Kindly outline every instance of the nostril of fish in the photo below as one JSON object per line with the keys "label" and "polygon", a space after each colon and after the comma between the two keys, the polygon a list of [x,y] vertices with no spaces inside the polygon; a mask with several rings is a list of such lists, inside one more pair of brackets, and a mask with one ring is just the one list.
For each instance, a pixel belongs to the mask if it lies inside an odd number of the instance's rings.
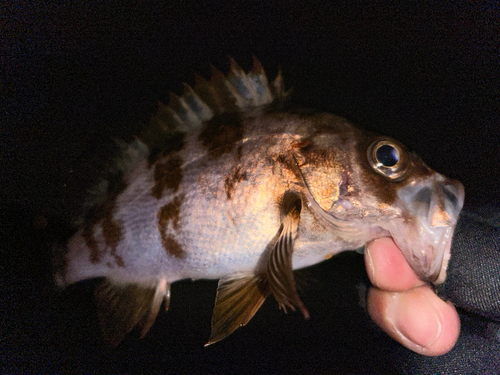
{"label": "nostril of fish", "polygon": [[414,209],[418,216],[422,217],[426,217],[430,220],[432,216],[432,212],[433,194],[429,187],[421,187],[418,191],[414,193],[413,200],[413,205]]}
{"label": "nostril of fish", "polygon": [[457,182],[452,184],[446,184],[443,188],[444,202],[447,212],[454,216],[458,216],[458,215],[462,208],[464,200],[464,194],[462,185]]}
{"label": "nostril of fish", "polygon": [[456,207],[458,203],[457,194],[453,186],[454,185],[445,185],[443,189],[443,192],[447,201],[454,207]]}
{"label": "nostril of fish", "polygon": [[425,206],[429,207],[431,203],[432,194],[431,189],[427,187],[422,187],[419,191],[415,196],[415,203],[420,204],[427,205]]}

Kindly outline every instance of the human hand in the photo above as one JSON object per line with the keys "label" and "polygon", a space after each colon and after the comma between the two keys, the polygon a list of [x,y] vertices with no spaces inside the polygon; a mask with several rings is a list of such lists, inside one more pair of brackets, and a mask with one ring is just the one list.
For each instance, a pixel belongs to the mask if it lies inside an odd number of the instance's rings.
{"label": "human hand", "polygon": [[372,319],[378,325],[390,336],[408,348],[422,355],[435,356],[444,354],[451,350],[458,338],[460,327],[460,321],[454,306],[449,302],[445,302],[436,295],[429,285],[419,279],[406,261],[402,253],[391,238],[380,238],[369,243],[366,247],[364,256],[368,275],[373,285],[370,289],[368,295],[367,308]]}

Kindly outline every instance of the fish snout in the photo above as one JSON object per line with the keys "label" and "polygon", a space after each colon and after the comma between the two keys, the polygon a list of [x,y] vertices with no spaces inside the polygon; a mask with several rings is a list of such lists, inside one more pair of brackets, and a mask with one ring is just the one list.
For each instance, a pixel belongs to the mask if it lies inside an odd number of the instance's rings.
{"label": "fish snout", "polygon": [[450,256],[451,242],[455,226],[464,202],[464,189],[461,183],[436,173],[424,181],[408,185],[400,191],[399,196],[407,208],[411,219],[405,231],[407,236],[405,240],[396,241],[403,251],[407,260],[419,277],[426,281],[438,284],[443,282],[446,277],[446,269]]}

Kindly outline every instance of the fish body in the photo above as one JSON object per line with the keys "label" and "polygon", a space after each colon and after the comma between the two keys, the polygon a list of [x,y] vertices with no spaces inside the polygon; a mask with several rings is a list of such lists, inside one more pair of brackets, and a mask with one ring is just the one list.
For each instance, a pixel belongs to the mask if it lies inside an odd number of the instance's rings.
{"label": "fish body", "polygon": [[309,313],[297,294],[292,270],[318,263],[341,251],[355,249],[376,238],[392,236],[417,274],[425,280],[437,283],[444,280],[453,230],[464,199],[463,185],[434,172],[396,140],[359,130],[346,120],[333,114],[280,108],[286,96],[280,74],[271,84],[257,60],[248,74],[232,60],[228,76],[215,70],[209,82],[198,77],[194,88],[187,86],[181,98],[171,94],[169,106],[162,105],[142,134],[131,144],[125,145],[112,173],[101,184],[78,230],[58,256],[56,280],[63,286],[90,278],[106,278],[96,291],[99,318],[106,338],[115,345],[136,325],[145,334],[153,323],[162,303],[170,298],[170,284],[181,279],[220,279],[214,311],[210,343],[218,341],[249,321],[269,294],[273,294],[281,308],[299,309],[307,317]]}

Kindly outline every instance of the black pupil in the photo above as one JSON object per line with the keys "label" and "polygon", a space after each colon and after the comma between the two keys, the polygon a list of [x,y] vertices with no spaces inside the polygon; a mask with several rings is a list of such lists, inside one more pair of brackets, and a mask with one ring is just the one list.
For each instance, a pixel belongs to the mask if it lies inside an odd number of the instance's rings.
{"label": "black pupil", "polygon": [[389,145],[381,145],[376,151],[376,157],[379,163],[380,163],[384,166],[389,167],[396,165],[399,160],[399,156],[397,150],[393,147]]}

